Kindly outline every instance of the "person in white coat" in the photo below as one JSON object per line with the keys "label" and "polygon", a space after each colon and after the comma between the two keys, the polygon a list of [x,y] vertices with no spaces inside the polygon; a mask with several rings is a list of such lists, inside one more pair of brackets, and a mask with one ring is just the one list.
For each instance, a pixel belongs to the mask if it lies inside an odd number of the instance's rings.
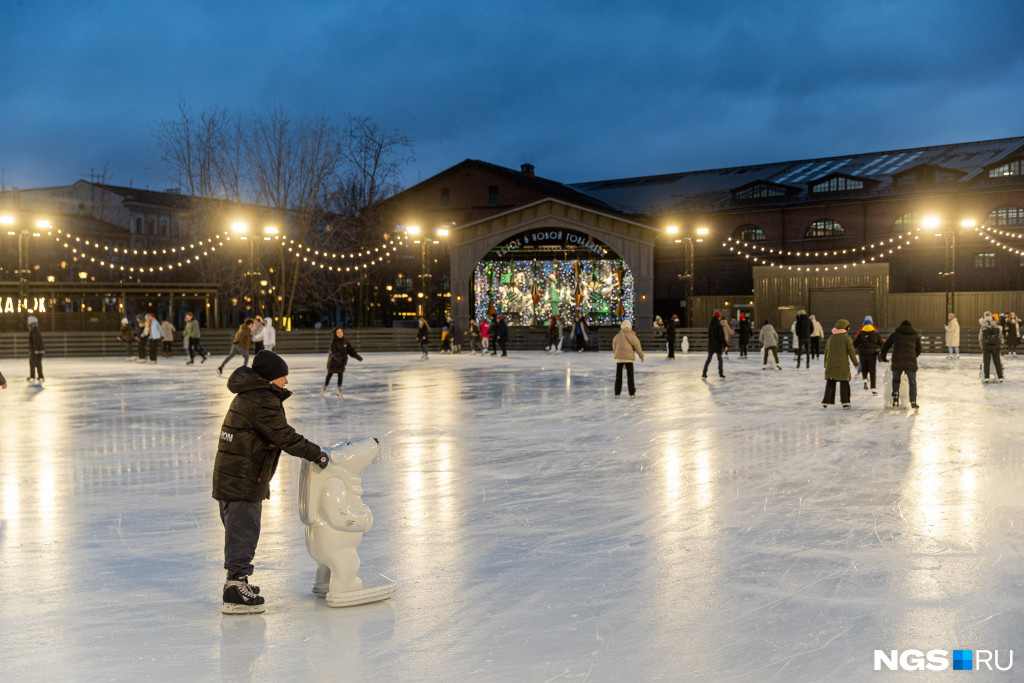
{"label": "person in white coat", "polygon": [[265,350],[272,351],[276,345],[276,330],[273,325],[273,320],[270,316],[264,319],[264,328],[262,332],[263,336],[263,347]]}
{"label": "person in white coat", "polygon": [[948,350],[948,359],[959,359],[960,333],[960,327],[957,319],[954,313],[950,312],[947,316],[948,322],[944,327],[945,331],[945,344]]}
{"label": "person in white coat", "polygon": [[812,359],[816,359],[820,357],[821,353],[820,345],[824,337],[824,333],[822,325],[813,314],[809,316],[812,323],[812,330],[810,338],[810,351]]}

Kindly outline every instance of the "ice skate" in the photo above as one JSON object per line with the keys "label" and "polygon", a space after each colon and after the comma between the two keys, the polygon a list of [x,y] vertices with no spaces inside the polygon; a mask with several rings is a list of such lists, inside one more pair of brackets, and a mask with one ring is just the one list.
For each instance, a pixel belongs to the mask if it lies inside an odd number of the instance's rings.
{"label": "ice skate", "polygon": [[342,398],[343,396],[342,389],[339,387],[336,392],[336,397],[338,398]]}
{"label": "ice skate", "polygon": [[194,361],[190,360],[186,362],[186,365],[193,365],[194,363]]}
{"label": "ice skate", "polygon": [[324,386],[320,394],[321,398],[322,397],[326,394],[328,387],[326,386]]}
{"label": "ice skate", "polygon": [[223,368],[218,366],[217,371],[219,375],[223,375]]}
{"label": "ice skate", "polygon": [[201,359],[200,364],[204,364],[208,357],[208,354],[204,354]]}
{"label": "ice skate", "polygon": [[776,370],[778,371],[782,371],[782,368],[780,364],[776,364]]}
{"label": "ice skate", "polygon": [[873,396],[877,396],[878,394],[877,390],[876,389],[872,389],[871,392]]}
{"label": "ice skate", "polygon": [[768,366],[767,365],[763,365],[761,369],[764,371],[768,370]]}
{"label": "ice skate", "polygon": [[898,394],[893,394],[891,403],[891,407],[894,408],[898,408],[899,406],[899,398]]}
{"label": "ice skate", "polygon": [[222,601],[222,614],[257,614],[265,611],[265,599],[257,594],[257,588],[249,586],[245,576],[240,578],[236,577],[225,582]]}
{"label": "ice skate", "polygon": [[827,409],[828,408],[828,404],[826,403],[822,403],[822,407],[823,409]]}
{"label": "ice skate", "polygon": [[911,404],[911,408],[915,411],[919,410],[919,406],[916,402],[912,402]]}
{"label": "ice skate", "polygon": [[851,404],[849,403],[843,403],[842,406],[844,410],[848,410],[851,408]]}
{"label": "ice skate", "polygon": [[864,386],[864,390],[868,390],[869,388],[869,384],[867,380],[865,380],[863,386]]}

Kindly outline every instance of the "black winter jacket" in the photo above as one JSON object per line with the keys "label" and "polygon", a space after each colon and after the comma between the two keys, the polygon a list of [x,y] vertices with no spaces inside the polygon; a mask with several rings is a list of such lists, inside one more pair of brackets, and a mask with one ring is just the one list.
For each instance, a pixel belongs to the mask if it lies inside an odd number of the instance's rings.
{"label": "black winter jacket", "polygon": [[716,353],[724,351],[727,344],[724,331],[722,327],[721,319],[717,317],[713,317],[708,328],[708,351]]}
{"label": "black winter jacket", "polygon": [[857,335],[854,341],[854,346],[860,354],[867,356],[877,355],[882,347],[883,342],[880,334],[875,330],[862,330]]}
{"label": "black winter jacket", "polygon": [[676,331],[677,325],[674,319],[670,319],[666,323],[665,332],[666,338],[670,341],[675,341],[676,337]]}
{"label": "black winter jacket", "polygon": [[219,438],[219,445],[214,465],[212,495],[216,500],[229,501],[244,500],[254,502],[269,498],[269,484],[275,473],[281,451],[311,461],[321,456],[321,448],[297,433],[287,422],[282,403],[292,392],[272,384],[248,367],[242,366],[233,372],[227,383],[228,389],[236,395],[224,419]]}
{"label": "black winter jacket", "polygon": [[888,350],[892,349],[891,370],[918,370],[917,359],[921,352],[921,338],[909,324],[901,324],[884,343],[881,349],[881,360],[885,363]]}
{"label": "black winter jacket", "polygon": [[426,325],[419,325],[417,329],[416,337],[417,343],[429,342],[429,334],[430,328]]}
{"label": "black winter jacket", "polygon": [[352,345],[346,337],[338,338],[335,332],[332,336],[331,345],[327,362],[327,367],[328,371],[333,373],[344,372],[349,356],[350,356],[362,362],[362,357],[357,353]]}
{"label": "black winter jacket", "polygon": [[795,331],[798,339],[809,339],[813,331],[813,324],[807,314],[797,315],[795,323]]}
{"label": "black winter jacket", "polygon": [[39,329],[38,325],[31,325],[29,332],[29,349],[30,353],[44,352],[45,349],[41,333]]}
{"label": "black winter jacket", "polygon": [[749,320],[743,319],[739,324],[739,338],[740,344],[747,344],[752,336],[752,329]]}

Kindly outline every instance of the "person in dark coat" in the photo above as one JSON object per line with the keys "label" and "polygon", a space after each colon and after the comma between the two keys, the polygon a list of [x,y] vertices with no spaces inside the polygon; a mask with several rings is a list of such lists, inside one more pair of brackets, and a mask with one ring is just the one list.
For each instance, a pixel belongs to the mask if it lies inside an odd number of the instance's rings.
{"label": "person in dark coat", "polygon": [[883,344],[881,350],[881,361],[885,364],[888,351],[892,349],[891,369],[893,373],[893,384],[892,407],[898,407],[901,375],[905,373],[909,383],[909,396],[912,408],[917,409],[918,405],[916,401],[917,395],[916,372],[918,368],[917,359],[921,352],[922,344],[920,336],[913,328],[909,320],[904,320]]}
{"label": "person in dark coat", "polygon": [[839,384],[840,400],[844,409],[849,409],[851,404],[850,385],[851,374],[850,364],[856,365],[858,361],[852,341],[848,333],[849,321],[845,319],[838,319],[832,333],[825,345],[824,356],[826,387],[822,403],[824,409],[835,403],[836,384]]}
{"label": "person in dark coat", "polygon": [[677,315],[673,315],[666,324],[665,329],[665,337],[666,335],[668,353],[667,358],[670,359],[675,359],[676,331],[679,324],[679,319]]}
{"label": "person in dark coat", "polygon": [[322,469],[328,465],[329,457],[323,449],[300,435],[288,423],[282,403],[292,394],[286,389],[288,368],[284,360],[274,352],[263,350],[256,355],[251,367],[239,366],[230,376],[226,386],[235,396],[227,412],[220,430],[217,453],[213,469],[212,496],[218,503],[225,534],[225,567],[227,576],[223,591],[222,612],[226,614],[263,612],[265,601],[258,588],[247,583],[254,570],[252,563],[260,534],[262,500],[270,498],[270,485],[282,451],[315,463]]}
{"label": "person in dark coat", "polygon": [[344,335],[344,330],[339,326],[333,330],[331,344],[327,360],[327,373],[321,395],[322,397],[327,391],[332,375],[337,374],[337,397],[341,398],[343,377],[349,356],[361,362],[362,358]]}
{"label": "person in dark coat", "polygon": [[868,390],[870,381],[870,388],[873,395],[877,395],[876,384],[877,360],[883,341],[873,324],[869,324],[863,326],[853,342],[859,356],[861,372],[864,382],[864,389]]}
{"label": "person in dark coat", "polygon": [[745,314],[739,314],[739,323],[738,332],[739,338],[740,358],[747,358],[747,349],[752,333],[751,325]]}
{"label": "person in dark coat", "polygon": [[717,355],[719,377],[723,379],[725,378],[723,366],[722,354],[727,347],[726,337],[721,322],[721,312],[715,311],[708,327],[708,353],[702,374],[702,379],[706,380],[708,367],[713,356]]}
{"label": "person in dark coat", "polygon": [[1,372],[0,374],[0,389],[5,389],[7,388],[7,384],[6,380],[2,374]]}
{"label": "person in dark coat", "polygon": [[799,368],[801,361],[801,356],[805,354],[806,360],[806,368],[809,368],[810,358],[811,354],[810,347],[810,339],[813,329],[813,324],[805,310],[800,310],[794,323],[795,340],[796,346],[796,364]]}
{"label": "person in dark coat", "polygon": [[128,317],[122,318],[117,340],[126,345],[126,361],[130,362],[134,360],[134,353],[136,339],[135,332],[129,322]]}
{"label": "person in dark coat", "polygon": [[994,363],[999,383],[1003,381],[1003,367],[1000,356],[1000,351],[1002,344],[1002,332],[999,322],[995,320],[991,312],[986,311],[979,321],[980,328],[979,333],[979,340],[983,353],[984,382],[990,382],[990,366]]}
{"label": "person in dark coat", "polygon": [[28,379],[29,382],[37,381],[41,384],[44,380],[42,364],[42,359],[45,352],[45,348],[38,324],[38,319],[34,316],[29,316],[27,320],[29,333],[29,357],[30,375]]}
{"label": "person in dark coat", "polygon": [[425,360],[429,358],[429,335],[430,329],[424,317],[420,317],[418,321],[418,326],[416,335],[416,339],[421,351],[421,359]]}
{"label": "person in dark coat", "polygon": [[501,356],[507,356],[508,328],[503,316],[499,313],[496,317],[496,321],[492,325],[490,331],[492,343],[492,356],[496,355],[497,349],[500,345],[501,351]]}

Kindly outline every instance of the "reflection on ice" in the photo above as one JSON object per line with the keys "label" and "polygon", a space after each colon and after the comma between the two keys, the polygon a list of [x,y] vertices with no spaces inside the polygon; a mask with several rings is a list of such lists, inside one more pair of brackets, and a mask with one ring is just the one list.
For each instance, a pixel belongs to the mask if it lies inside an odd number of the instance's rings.
{"label": "reflection on ice", "polygon": [[[218,612],[223,534],[209,487],[217,431],[230,398],[221,377],[198,366],[130,366],[102,361],[50,361],[44,390],[0,392],[4,439],[0,440],[0,624],[0,649],[3,680],[169,677],[315,679],[332,670],[358,680],[738,679],[864,680],[876,649],[1016,646],[1024,620],[1016,587],[1024,583],[1020,550],[1024,447],[1011,431],[1022,395],[1012,361],[1004,385],[980,385],[971,367],[927,357],[919,374],[921,413],[895,412],[855,388],[851,412],[820,410],[821,369],[761,373],[756,362],[728,361],[726,383],[700,383],[701,358],[683,355],[670,364],[652,354],[637,369],[638,398],[613,397],[611,354],[514,353],[507,358],[434,355],[426,362],[411,354],[369,354],[346,374],[344,399],[321,398],[322,357],[293,357],[288,416],[300,432],[322,444],[372,435],[381,439],[380,458],[363,476],[364,501],[374,510],[374,531],[360,547],[361,574],[385,573],[399,585],[393,601],[348,609],[328,610],[309,593],[312,570],[296,509],[297,463],[285,455],[265,505],[255,580],[269,600],[265,616],[234,619]],[[50,642],[45,659],[31,655],[39,642]]]}

